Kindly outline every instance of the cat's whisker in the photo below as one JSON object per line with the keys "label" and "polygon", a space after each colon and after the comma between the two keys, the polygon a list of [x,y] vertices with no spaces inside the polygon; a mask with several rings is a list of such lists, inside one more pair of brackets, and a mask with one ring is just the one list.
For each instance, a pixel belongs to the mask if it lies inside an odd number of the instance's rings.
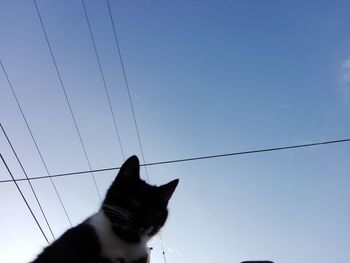
{"label": "cat's whisker", "polygon": [[105,208],[119,213],[127,215],[131,215],[131,212],[121,207],[107,205],[103,205],[103,208]]}
{"label": "cat's whisker", "polygon": [[114,212],[117,213],[126,215],[130,215],[131,214],[120,210],[119,210],[108,207],[102,207],[109,210],[108,211]]}
{"label": "cat's whisker", "polygon": [[131,220],[133,217],[132,216],[120,213],[119,213],[115,211],[107,210],[109,211],[105,211],[105,213],[110,215],[113,216],[126,219],[129,220]]}
{"label": "cat's whisker", "polygon": [[124,209],[119,209],[119,207],[112,206],[108,205],[103,205],[104,212],[107,214],[112,218],[119,219],[118,226],[120,226],[120,224],[125,224],[129,227],[133,225],[133,220],[134,216],[129,212],[128,212]]}
{"label": "cat's whisker", "polygon": [[130,223],[133,221],[131,219],[124,216],[116,215],[118,214],[109,214],[110,217],[124,220],[125,221]]}
{"label": "cat's whisker", "polygon": [[113,211],[106,211],[109,215],[113,215],[125,218],[132,218],[130,216],[123,214]]}
{"label": "cat's whisker", "polygon": [[130,220],[134,218],[131,214],[124,213],[119,211],[107,209],[106,211],[105,209],[105,212],[111,215],[113,215],[128,219]]}

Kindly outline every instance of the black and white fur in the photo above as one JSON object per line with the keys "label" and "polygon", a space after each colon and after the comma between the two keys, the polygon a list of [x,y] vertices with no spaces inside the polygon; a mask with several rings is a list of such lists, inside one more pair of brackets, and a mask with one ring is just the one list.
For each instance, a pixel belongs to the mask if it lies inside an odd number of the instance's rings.
{"label": "black and white fur", "polygon": [[147,241],[158,232],[165,222],[168,216],[167,205],[178,183],[178,179],[161,186],[152,186],[140,179],[139,171],[140,167],[137,156],[132,156],[122,166],[116,178],[109,189],[99,211],[77,226],[72,228],[67,231],[58,239],[45,249],[32,263],[145,263],[149,261],[149,252],[147,246]]}

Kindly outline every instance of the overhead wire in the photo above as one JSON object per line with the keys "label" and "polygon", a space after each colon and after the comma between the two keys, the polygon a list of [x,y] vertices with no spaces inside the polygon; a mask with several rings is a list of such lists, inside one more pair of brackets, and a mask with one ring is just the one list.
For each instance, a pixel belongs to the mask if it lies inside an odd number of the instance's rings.
{"label": "overhead wire", "polygon": [[45,213],[42,207],[41,203],[38,198],[33,186],[28,176],[26,171],[23,166],[22,163],[19,158],[16,151],[13,146],[2,124],[0,122],[0,127],[2,131],[16,158],[28,182],[32,192],[34,196],[40,210],[43,216],[49,230],[54,240],[55,238],[55,236],[49,223]]}
{"label": "overhead wire", "polygon": [[[74,124],[81,146],[83,150],[86,161],[90,170],[92,170],[91,164],[88,156],[87,151],[80,132],[76,119],[75,115],[72,109],[70,101],[66,91],[65,85],[64,84],[53,52],[43,21],[40,11],[37,4],[36,0],[33,0],[40,22],[45,38],[54,66],[56,72],[63,92]],[[101,197],[97,184],[94,174],[91,171],[91,176],[97,193],[100,200],[101,200]]]}
{"label": "overhead wire", "polygon": [[30,206],[25,197],[23,193],[15,179],[12,173],[2,155],[1,153],[0,156],[0,157],[7,170],[14,182],[16,187],[25,203],[30,212],[34,219],[41,232],[48,244],[50,243],[46,235],[36,217]]}
{"label": "overhead wire", "polygon": [[93,45],[94,51],[98,65],[104,88],[108,103],[110,111],[112,116],[114,127],[117,137],[123,158],[125,161],[125,156],[122,144],[118,127],[116,117],[114,113],[114,109],[113,109],[111,101],[109,92],[108,90],[104,73],[100,59],[96,45],[95,39],[91,26],[89,18],[84,0],[81,0],[86,20],[88,26],[91,39]]}
{"label": "overhead wire", "polygon": [[[101,200],[101,198],[93,172],[99,172],[119,169],[121,167],[116,167],[93,170],[91,166],[83,140],[81,135],[64,85],[50,44],[41,16],[36,0],[33,0],[35,5],[50,53],[62,88],[76,129],[80,141],[89,167],[88,171],[73,172],[69,173],[50,175],[48,169],[42,156],[19,103],[16,95],[8,78],[7,74],[1,61],[0,61],[11,88],[31,136],[42,160],[48,176],[29,178],[25,172],[23,167],[18,158],[16,152],[15,154],[26,176],[26,179],[15,179],[13,176],[1,154],[0,156],[11,176],[12,180],[5,180],[0,182],[7,182],[11,181],[15,183],[23,198],[26,203],[44,236],[48,242],[48,240],[35,217],[17,183],[17,181],[29,180],[27,181],[46,178],[50,178],[63,207],[66,212],[62,201],[52,180],[53,177],[57,177],[73,175],[87,173],[91,173],[98,194]],[[129,101],[140,148],[143,164],[141,164],[145,169],[148,180],[149,180],[147,169],[147,166],[160,165],[217,158],[241,155],[267,152],[316,146],[329,144],[350,142],[350,139],[345,139],[304,144],[295,145],[271,148],[245,151],[194,157],[163,161],[150,163],[146,163],[135,111],[131,94],[126,74],[123,58],[121,52],[114,22],[110,6],[109,0],[107,0],[108,9],[112,25],[115,40],[120,61],[124,79],[125,85],[127,89]],[[94,38],[89,20],[84,2],[84,0],[82,0],[85,15],[88,25],[96,56],[104,86],[109,105],[113,119],[118,139],[124,159],[125,157],[121,142],[117,125],[105,79],[96,46]],[[164,260],[166,263],[166,259],[163,244],[161,240],[162,245]],[[32,189],[35,196],[36,196],[33,187]],[[67,212],[66,214],[69,221],[70,221]],[[37,201],[41,207],[38,198]],[[11,147],[14,151],[10,142]],[[45,218],[44,212],[42,211]]]}
{"label": "overhead wire", "polygon": [[[120,61],[123,74],[124,80],[128,95],[130,105],[134,122],[134,124],[136,131],[140,149],[143,162],[144,163],[146,163],[145,158],[144,152],[141,140],[141,138],[138,126],[136,115],[130,90],[129,85],[126,74],[126,71],[123,58],[120,47],[115,25],[112,14],[110,5],[109,0],[107,0],[107,2],[108,10],[111,22],[116,46]],[[166,256],[164,249],[163,241],[161,236],[159,233],[160,244],[161,242],[162,251],[164,262],[165,263],[167,263]],[[147,168],[147,166],[144,166],[144,167],[146,174],[147,180],[149,183],[149,176]]]}
{"label": "overhead wire", "polygon": [[165,254],[164,244],[161,234],[162,233],[157,234],[159,235],[159,237],[161,245],[162,250],[163,260],[165,263],[167,263],[166,252]]}
{"label": "overhead wire", "polygon": [[[251,150],[234,152],[218,154],[210,155],[205,155],[194,157],[161,161],[146,163],[140,165],[141,167],[150,166],[154,166],[172,164],[177,163],[190,162],[204,160],[209,159],[213,159],[243,155],[255,154],[279,151],[289,150],[301,148],[307,148],[326,145],[347,143],[350,142],[350,137],[345,139],[331,140],[312,143],[300,144],[270,148],[266,148]],[[95,172],[95,173],[100,172],[104,172],[118,170],[121,168],[119,167],[109,167],[105,168],[90,170],[72,172],[56,174],[51,175],[51,177],[58,177],[71,176],[88,173]],[[36,180],[48,178],[48,176],[40,176],[36,177],[33,177],[28,180]],[[0,180],[0,183],[5,182],[11,182],[11,180]],[[24,181],[28,179],[21,178],[23,179],[16,179],[16,181]]]}
{"label": "overhead wire", "polygon": [[[127,78],[126,71],[122,54],[121,53],[118,36],[116,30],[116,28],[111,9],[110,5],[109,0],[106,0],[110,19],[113,31],[113,34],[115,42],[117,49],[117,51],[119,58],[122,70],[124,82],[127,90],[129,102],[131,108],[134,124],[136,131],[142,159],[143,163],[146,163],[143,149],[139,130],[134,107],[129,85]],[[149,181],[149,177],[148,172],[146,166],[144,168],[145,170],[148,181]]]}
{"label": "overhead wire", "polygon": [[61,205],[66,216],[68,221],[69,221],[70,225],[72,225],[72,223],[65,206],[56,186],[51,176],[51,174],[44,159],[40,149],[28,122],[18,98],[16,93],[11,82],[4,65],[3,64],[1,60],[0,59],[0,63],[9,86],[14,97],[17,105],[21,114],[23,120],[24,120],[25,124],[33,142],[38,153],[41,161],[44,167],[47,174],[46,178],[49,178],[52,185]]}

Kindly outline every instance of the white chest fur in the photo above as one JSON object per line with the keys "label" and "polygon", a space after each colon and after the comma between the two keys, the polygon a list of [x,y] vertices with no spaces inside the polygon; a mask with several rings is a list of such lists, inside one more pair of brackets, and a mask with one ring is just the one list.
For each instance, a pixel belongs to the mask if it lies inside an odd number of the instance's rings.
{"label": "white chest fur", "polygon": [[113,262],[118,263],[120,258],[124,259],[124,262],[127,263],[140,258],[148,254],[148,249],[145,241],[135,244],[131,244],[124,241],[117,236],[113,233],[111,224],[109,220],[102,211],[100,211],[89,218],[88,222],[93,226],[99,239],[101,245],[102,255],[107,258]]}

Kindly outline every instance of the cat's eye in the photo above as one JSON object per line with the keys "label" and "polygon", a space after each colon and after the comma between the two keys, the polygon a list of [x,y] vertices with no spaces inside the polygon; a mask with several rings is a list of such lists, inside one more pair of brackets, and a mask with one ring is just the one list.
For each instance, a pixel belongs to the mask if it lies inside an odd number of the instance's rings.
{"label": "cat's eye", "polygon": [[154,214],[155,217],[160,217],[162,214],[162,212],[160,211],[155,211]]}
{"label": "cat's eye", "polygon": [[132,198],[131,201],[132,205],[137,208],[138,208],[142,205],[141,204],[136,198]]}

